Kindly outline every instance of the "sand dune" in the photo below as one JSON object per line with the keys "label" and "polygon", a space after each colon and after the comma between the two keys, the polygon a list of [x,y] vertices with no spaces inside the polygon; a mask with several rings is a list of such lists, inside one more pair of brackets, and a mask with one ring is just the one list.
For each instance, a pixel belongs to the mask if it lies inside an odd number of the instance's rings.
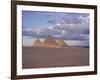
{"label": "sand dune", "polygon": [[89,65],[89,49],[87,48],[77,48],[73,47],[61,48],[55,48],[39,47],[22,47],[23,51],[22,49],[23,52],[22,53],[23,58],[22,56],[22,68],[40,68],[55,67],[60,67],[75,66],[84,66]]}

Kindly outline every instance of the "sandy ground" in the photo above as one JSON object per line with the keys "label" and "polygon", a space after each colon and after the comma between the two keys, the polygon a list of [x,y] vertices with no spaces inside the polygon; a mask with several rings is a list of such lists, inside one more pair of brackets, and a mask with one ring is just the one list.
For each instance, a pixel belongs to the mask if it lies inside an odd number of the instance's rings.
{"label": "sandy ground", "polygon": [[87,48],[76,48],[72,47],[68,48],[52,48],[36,47],[23,47],[22,50],[23,48],[22,53],[22,67],[23,69],[28,68],[40,68],[55,67],[60,67],[75,66],[84,66],[89,65],[89,49]]}

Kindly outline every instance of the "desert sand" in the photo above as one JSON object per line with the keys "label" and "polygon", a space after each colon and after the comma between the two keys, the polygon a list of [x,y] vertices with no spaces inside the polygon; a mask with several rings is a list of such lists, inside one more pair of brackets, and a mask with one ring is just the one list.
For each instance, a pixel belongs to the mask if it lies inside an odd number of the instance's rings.
{"label": "desert sand", "polygon": [[85,48],[73,47],[60,48],[56,48],[40,47],[22,47],[22,67],[23,69],[30,68],[43,68],[58,67],[62,67],[77,66],[85,66],[89,65],[89,48]]}

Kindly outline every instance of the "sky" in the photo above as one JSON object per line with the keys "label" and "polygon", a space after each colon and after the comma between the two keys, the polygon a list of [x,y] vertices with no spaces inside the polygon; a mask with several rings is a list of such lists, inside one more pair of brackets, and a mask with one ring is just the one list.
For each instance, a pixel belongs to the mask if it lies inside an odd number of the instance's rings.
{"label": "sky", "polygon": [[[23,42],[23,46],[25,43],[29,44],[27,43],[31,44],[32,40],[36,38],[45,38],[49,35],[50,35],[55,39],[57,40],[62,39],[66,41],[70,41],[70,45],[71,43],[71,41],[79,41],[79,43],[82,42],[87,42],[82,44],[81,45],[81,46],[85,44],[87,45],[85,46],[89,46],[89,29],[90,17],[88,13],[74,13],[64,12],[66,13],[62,12],[52,12],[36,11],[22,11],[22,30]],[[77,43],[73,43],[76,44],[77,47],[78,43]]]}

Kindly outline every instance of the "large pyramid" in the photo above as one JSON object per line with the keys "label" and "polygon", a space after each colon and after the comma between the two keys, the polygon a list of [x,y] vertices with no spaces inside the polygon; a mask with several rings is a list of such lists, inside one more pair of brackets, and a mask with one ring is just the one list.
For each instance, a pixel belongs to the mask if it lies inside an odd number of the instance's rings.
{"label": "large pyramid", "polygon": [[57,42],[59,46],[60,47],[70,47],[63,41],[65,40],[58,40]]}
{"label": "large pyramid", "polygon": [[37,47],[41,47],[42,46],[42,42],[38,39],[37,38],[33,44],[33,46]]}
{"label": "large pyramid", "polygon": [[54,48],[55,47],[59,47],[59,46],[55,40],[54,40],[52,36],[48,35],[48,36],[43,42],[43,46],[45,47],[49,47]]}

